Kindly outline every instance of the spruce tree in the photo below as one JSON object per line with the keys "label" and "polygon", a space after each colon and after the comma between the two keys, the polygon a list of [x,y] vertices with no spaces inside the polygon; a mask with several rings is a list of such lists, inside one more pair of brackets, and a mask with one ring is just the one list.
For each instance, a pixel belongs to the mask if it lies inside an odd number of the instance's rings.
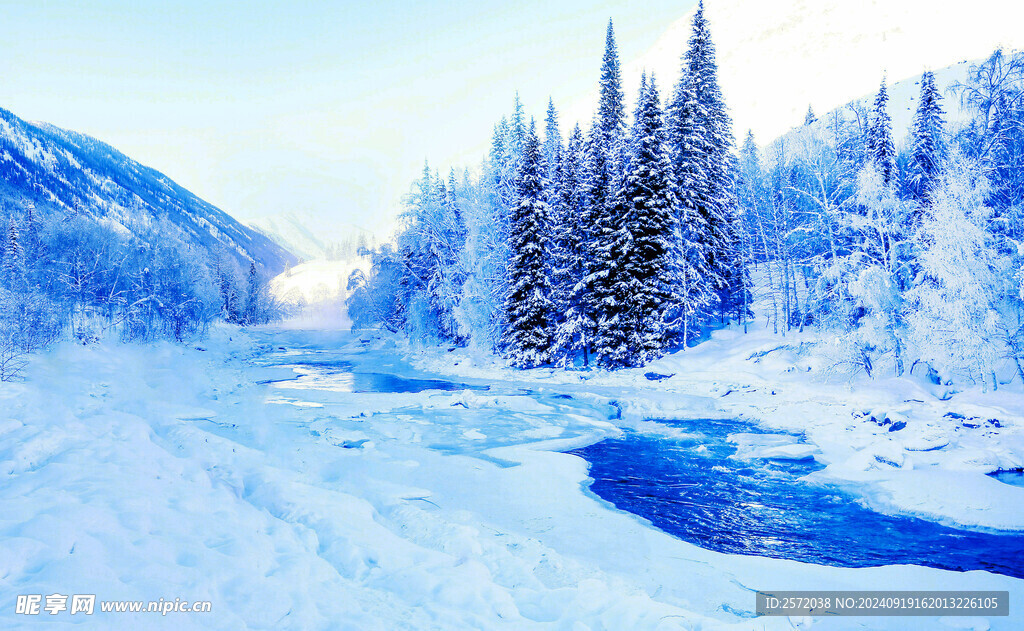
{"label": "spruce tree", "polygon": [[587,274],[592,262],[592,237],[597,231],[591,222],[584,188],[586,151],[584,137],[580,128],[577,124],[570,135],[561,159],[558,174],[560,178],[559,189],[561,196],[561,213],[557,231],[558,238],[559,266],[556,278],[556,308],[562,315],[556,330],[556,345],[559,354],[558,361],[563,365],[571,364],[577,352],[583,351],[585,364],[589,359],[586,355],[590,341],[589,334],[593,329],[593,319],[589,316],[592,306],[587,300],[591,295],[587,281]]}
{"label": "spruce tree", "polygon": [[35,204],[32,200],[27,200],[24,204],[24,220],[26,231],[25,256],[27,262],[30,266],[34,266],[40,254],[41,242]]}
{"label": "spruce tree", "polygon": [[553,105],[553,101],[549,96],[549,101],[546,114],[545,123],[545,135],[543,149],[544,155],[548,168],[547,175],[549,182],[556,182],[555,171],[559,162],[559,155],[562,150],[562,140],[561,133],[559,128],[557,111]]}
{"label": "spruce tree", "polygon": [[672,296],[676,260],[676,222],[671,163],[665,145],[662,114],[655,82],[644,82],[639,95],[628,169],[615,196],[616,221],[610,249],[616,264],[610,271],[610,293],[602,307],[596,347],[603,365],[607,367],[640,366],[660,356],[666,346],[665,313]]}
{"label": "spruce tree", "polygon": [[601,130],[599,119],[595,119],[588,133],[583,145],[580,185],[581,224],[580,233],[585,244],[582,248],[582,277],[576,286],[573,301],[577,310],[573,317],[578,326],[585,365],[589,362],[589,352],[597,333],[598,322],[604,304],[611,296],[610,275],[616,264],[612,247],[615,236],[616,217],[613,198],[617,179],[610,160],[604,149],[604,137]]}
{"label": "spruce tree", "polygon": [[14,292],[24,292],[27,288],[25,269],[24,253],[21,242],[21,235],[16,221],[12,216],[9,220],[3,253],[3,285],[8,289]]}
{"label": "spruce tree", "polygon": [[815,123],[818,119],[815,114],[811,105],[809,105],[807,111],[805,115],[804,126],[809,126]]}
{"label": "spruce tree", "polygon": [[920,97],[912,126],[912,153],[910,182],[911,192],[916,199],[924,204],[929,203],[932,191],[937,183],[944,150],[941,97],[935,85],[934,73],[926,71],[922,76]]}
{"label": "spruce tree", "polygon": [[250,267],[248,272],[246,298],[246,309],[244,323],[249,325],[258,324],[262,316],[260,305],[260,285],[258,273],[254,261],[250,261]]}
{"label": "spruce tree", "polygon": [[518,175],[523,158],[524,148],[527,132],[524,107],[517,91],[515,96],[513,114],[509,124],[508,149],[508,154],[512,164],[514,174]]}
{"label": "spruce tree", "polygon": [[625,100],[622,85],[620,65],[612,20],[609,19],[606,35],[606,42],[600,77],[600,93],[597,117],[597,123],[600,130],[602,145],[614,174],[620,169],[624,151],[623,144],[625,137],[626,125]]}
{"label": "spruce tree", "polygon": [[873,106],[867,140],[869,157],[882,176],[883,184],[887,186],[891,184],[896,174],[895,158],[896,153],[892,135],[892,124],[887,109],[889,99],[884,77]]}
{"label": "spruce tree", "polygon": [[[678,194],[678,216],[684,241],[682,249],[688,258],[690,287],[683,292],[694,298],[684,298],[692,303],[703,302],[706,287],[712,288],[722,316],[736,313],[736,305],[747,303],[748,284],[737,245],[739,241],[734,188],[734,163],[732,126],[718,82],[714,47],[701,1],[694,16],[692,33],[683,61],[683,70],[669,109],[669,139]],[[707,308],[700,319],[708,319],[711,314]]]}
{"label": "spruce tree", "polygon": [[546,167],[534,125],[530,125],[524,140],[523,159],[518,178],[518,204],[512,209],[510,232],[510,256],[506,277],[509,288],[504,307],[507,325],[502,337],[503,350],[511,365],[522,368],[534,367],[550,361],[552,342],[552,291],[548,257],[551,250],[549,209],[546,197]]}

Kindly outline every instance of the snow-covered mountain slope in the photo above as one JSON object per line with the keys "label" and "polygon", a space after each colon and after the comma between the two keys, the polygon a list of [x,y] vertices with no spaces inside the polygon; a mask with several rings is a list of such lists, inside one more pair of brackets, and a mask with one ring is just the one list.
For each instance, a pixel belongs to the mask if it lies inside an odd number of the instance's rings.
{"label": "snow-covered mountain slope", "polygon": [[166,222],[177,228],[185,242],[209,250],[224,250],[247,266],[249,258],[261,264],[269,274],[275,274],[297,261],[296,257],[264,235],[242,224],[221,210],[181,187],[161,173],[137,163],[108,145],[90,137],[43,123],[29,123],[0,108],[0,201],[15,204],[31,199],[42,212],[87,214],[127,232],[136,232],[157,222]]}
{"label": "snow-covered mountain slope", "polygon": [[[921,74],[887,85],[887,90],[889,97],[888,111],[891,117],[893,137],[897,145],[908,142],[920,95]],[[958,89],[951,88],[956,84],[966,82],[971,65],[982,60],[965,61],[934,71],[936,85],[942,97],[943,118],[948,131],[968,121],[971,115],[970,109],[961,105]],[[817,112],[819,126],[825,123],[833,112],[839,111],[848,119],[852,116],[850,108],[857,108],[867,112],[872,110],[877,89],[877,85],[874,91],[860,96],[827,113]],[[793,127],[779,138],[789,138],[801,128],[802,124]]]}
{"label": "snow-covered mountain slope", "polygon": [[252,221],[251,225],[291,252],[308,261],[320,259],[335,260],[349,258],[354,255],[359,246],[368,247],[373,245],[374,238],[371,233],[361,228],[342,222],[334,222],[328,225],[311,213],[292,210],[277,215],[260,217]]}
{"label": "snow-covered mountain slope", "polygon": [[[906,139],[910,132],[920,95],[920,87],[921,75],[919,74],[886,86],[890,98],[888,111],[892,119],[893,136],[897,143]],[[949,89],[956,83],[966,83],[971,63],[980,63],[981,60],[963,61],[941,69],[934,71],[936,86],[942,96],[941,106],[944,112],[944,122],[954,125],[965,121],[970,115],[969,109],[961,106],[958,91]],[[850,102],[858,102],[870,112],[877,90],[877,85],[875,90]]]}
{"label": "snow-covered mountain slope", "polygon": [[[965,61],[987,57],[996,47],[1024,49],[1024,5],[1003,0],[977,0],[968,6],[903,0],[705,0],[705,11],[716,46],[723,94],[734,118],[736,136],[741,139],[752,128],[759,142],[766,143],[802,123],[809,103],[817,113],[824,113],[876,90],[884,74],[891,83]],[[668,26],[662,36],[642,55],[624,62],[623,77],[627,98],[632,99],[643,71],[655,73],[664,97],[679,78],[681,55],[686,48],[691,29],[692,12]],[[596,85],[590,94],[565,110],[566,119],[588,123],[597,102]]]}

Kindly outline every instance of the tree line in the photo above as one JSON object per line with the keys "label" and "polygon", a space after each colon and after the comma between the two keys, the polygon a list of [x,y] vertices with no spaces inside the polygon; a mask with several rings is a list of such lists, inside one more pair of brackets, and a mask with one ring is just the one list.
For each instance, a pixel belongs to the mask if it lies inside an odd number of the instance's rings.
{"label": "tree line", "polygon": [[232,254],[194,247],[179,236],[178,228],[167,222],[121,230],[83,213],[40,213],[31,199],[1,205],[4,231],[0,280],[0,381],[16,377],[25,365],[26,355],[66,335],[85,344],[111,334],[124,341],[164,338],[182,341],[204,333],[215,318],[242,325],[266,323],[280,313],[253,261],[246,270]]}
{"label": "tree line", "polygon": [[[396,239],[372,250],[373,270],[351,277],[349,310],[357,327],[381,326],[421,339],[468,344],[502,355],[514,366],[597,364],[607,368],[639,366],[731,322],[745,326],[754,313],[781,337],[810,327],[836,334],[819,336],[817,344],[838,366],[873,375],[920,371],[938,383],[964,379],[995,388],[1013,377],[1024,379],[1022,200],[1024,177],[1024,55],[999,51],[971,68],[968,79],[942,95],[931,72],[923,74],[914,122],[905,141],[893,137],[885,79],[872,105],[856,103],[819,118],[809,109],[803,126],[761,149],[750,132],[737,148],[718,82],[713,42],[699,4],[678,80],[663,102],[655,76],[643,77],[631,121],[627,119],[613,28],[609,22],[601,71],[599,108],[586,132],[576,125],[564,140],[552,102],[541,125],[527,119],[517,97],[513,113],[496,124],[490,153],[478,173],[440,175],[426,167],[409,198]],[[944,120],[943,99],[959,98],[969,115],[952,126]]]}
{"label": "tree line", "polygon": [[663,104],[655,76],[643,77],[632,121],[627,116],[613,25],[609,22],[601,71],[599,107],[586,133],[577,125],[564,141],[554,105],[550,101],[542,132],[516,99],[513,114],[496,124],[490,154],[478,176],[450,174],[447,181],[426,167],[410,198],[395,242],[374,250],[371,274],[356,273],[350,281],[350,311],[357,326],[381,326],[420,337],[475,344],[501,354],[518,367],[595,361],[605,368],[643,365],[673,347],[696,339],[709,324],[746,319],[750,314],[749,279],[744,262],[734,185],[735,163],[731,125],[718,83],[714,48],[702,6],[698,8],[679,80]]}

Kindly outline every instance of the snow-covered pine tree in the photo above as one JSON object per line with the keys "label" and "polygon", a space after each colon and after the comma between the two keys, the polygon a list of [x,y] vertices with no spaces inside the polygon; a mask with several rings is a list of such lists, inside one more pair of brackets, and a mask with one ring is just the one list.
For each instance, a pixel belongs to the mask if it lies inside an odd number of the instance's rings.
{"label": "snow-covered pine tree", "polygon": [[691,257],[702,256],[703,262],[691,259],[691,268],[704,279],[694,281],[697,295],[702,294],[699,284],[706,283],[713,287],[722,317],[733,314],[739,305],[747,304],[748,290],[745,271],[737,246],[739,241],[734,188],[735,160],[732,153],[734,145],[731,124],[718,82],[715,51],[701,1],[694,16],[692,33],[683,61],[683,69],[670,106],[668,131],[679,202],[679,221],[690,234],[686,238]]}
{"label": "snow-covered pine tree", "polygon": [[523,147],[523,159],[518,180],[518,203],[512,210],[509,239],[510,253],[506,276],[509,290],[504,307],[507,325],[502,338],[503,351],[511,365],[522,368],[534,367],[550,361],[553,338],[552,323],[553,304],[551,298],[552,290],[548,257],[551,249],[549,208],[546,197],[546,167],[534,124],[530,124]]}
{"label": "snow-covered pine tree", "polygon": [[543,146],[543,150],[545,159],[548,169],[547,175],[549,182],[553,183],[557,181],[555,176],[555,172],[559,164],[559,160],[560,154],[563,148],[563,141],[559,127],[558,120],[558,114],[550,96],[546,113],[545,122],[545,134]]}
{"label": "snow-covered pine tree", "polygon": [[873,161],[882,177],[883,182],[886,186],[891,185],[896,174],[896,153],[892,133],[892,125],[890,116],[887,110],[889,98],[884,77],[875,99],[871,115],[867,137],[869,159]]}
{"label": "snow-covered pine tree", "polygon": [[701,105],[696,99],[689,81],[685,77],[676,87],[668,117],[668,128],[676,189],[676,212],[678,227],[678,280],[675,290],[674,311],[671,316],[671,330],[685,342],[697,335],[701,324],[718,300],[715,290],[722,280],[711,266],[713,261],[712,249],[717,240],[704,208],[710,193],[709,180],[703,176],[702,158],[710,152],[699,121],[703,118]]}
{"label": "snow-covered pine tree", "polygon": [[251,259],[247,277],[246,295],[245,324],[256,324],[256,315],[258,310],[259,288],[259,277],[254,263]]}
{"label": "snow-covered pine tree", "polygon": [[508,132],[509,134],[507,143],[508,149],[508,157],[511,163],[512,171],[514,177],[518,177],[523,159],[527,130],[524,107],[517,91],[514,100],[514,104],[512,117],[510,121]]}
{"label": "snow-covered pine tree", "polygon": [[509,180],[509,166],[511,162],[509,155],[508,141],[509,133],[509,125],[506,117],[502,117],[500,121],[494,128],[489,158],[486,166],[495,190],[502,189]]}
{"label": "snow-covered pine tree", "polygon": [[577,257],[579,276],[572,290],[570,311],[566,315],[562,333],[575,339],[584,354],[584,363],[589,364],[589,350],[596,333],[597,322],[602,305],[611,295],[609,273],[616,263],[611,250],[615,219],[612,204],[612,196],[621,179],[621,170],[625,155],[625,107],[619,60],[612,21],[609,20],[600,75],[600,93],[598,110],[580,150],[581,160],[578,177],[579,189],[579,210],[576,216]]}
{"label": "snow-covered pine tree", "polygon": [[616,263],[611,247],[615,237],[614,189],[616,179],[604,147],[599,119],[595,119],[583,143],[580,182],[579,247],[582,275],[574,287],[572,300],[574,311],[568,318],[575,323],[576,332],[580,335],[585,365],[589,365],[589,353],[597,334],[597,326],[603,303],[611,295],[610,274]]}
{"label": "snow-covered pine tree", "polygon": [[600,95],[596,122],[601,133],[601,140],[611,172],[616,176],[621,172],[622,162],[625,152],[626,119],[625,100],[622,84],[619,58],[614,34],[613,21],[609,19],[606,35],[606,42],[600,77]]}
{"label": "snow-covered pine tree", "polygon": [[560,316],[555,334],[556,360],[563,366],[571,364],[579,351],[584,350],[588,340],[586,334],[591,328],[592,321],[586,315],[583,289],[588,261],[590,243],[587,237],[594,233],[593,225],[589,225],[582,180],[584,176],[584,139],[580,126],[576,125],[569,137],[567,145],[562,153],[558,173],[560,180],[558,189],[561,196],[561,213],[556,229],[559,256],[557,272],[555,276],[556,296],[555,304]]}
{"label": "snow-covered pine tree", "polygon": [[551,320],[552,342],[551,359],[563,364],[567,361],[558,340],[558,332],[563,326],[568,303],[575,281],[570,275],[573,221],[569,214],[567,195],[563,194],[563,185],[574,185],[574,176],[567,178],[565,168],[573,168],[572,159],[567,156],[558,124],[558,115],[550,97],[545,120],[545,135],[543,145],[544,162],[547,166],[545,191],[549,209],[550,249],[548,259],[552,307]]}
{"label": "snow-covered pine tree", "polygon": [[804,122],[804,126],[809,126],[815,123],[818,119],[813,110],[812,106],[810,104],[806,113]]}
{"label": "snow-covered pine tree", "polygon": [[16,221],[12,216],[9,220],[3,253],[3,286],[14,292],[24,292],[27,288],[25,269],[24,253],[21,241],[21,235]]}
{"label": "snow-covered pine tree", "polygon": [[26,235],[25,244],[25,258],[28,266],[35,267],[38,258],[40,254],[41,242],[39,223],[36,213],[35,203],[31,200],[24,201],[24,222]]}
{"label": "snow-covered pine tree", "polygon": [[912,158],[910,168],[910,185],[914,198],[924,205],[929,202],[932,190],[936,184],[945,150],[941,101],[941,97],[935,85],[934,73],[926,72],[922,75],[920,96],[912,127]]}
{"label": "snow-covered pine tree", "polygon": [[616,219],[611,250],[615,265],[610,271],[610,295],[603,301],[595,346],[602,365],[611,368],[643,365],[662,355],[666,345],[665,312],[672,298],[676,260],[676,223],[671,165],[666,147],[661,108],[654,78],[644,84],[639,95],[628,169],[615,196]]}

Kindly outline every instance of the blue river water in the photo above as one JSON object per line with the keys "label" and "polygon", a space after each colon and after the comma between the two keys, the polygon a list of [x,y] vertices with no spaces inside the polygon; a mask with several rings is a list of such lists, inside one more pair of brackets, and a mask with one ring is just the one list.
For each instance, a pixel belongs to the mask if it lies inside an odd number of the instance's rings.
{"label": "blue river water", "polygon": [[736,459],[737,446],[727,438],[736,433],[763,433],[755,427],[737,420],[703,420],[659,421],[678,430],[678,438],[631,433],[570,452],[590,462],[591,492],[622,510],[641,516],[663,531],[702,547],[721,552],[783,558],[841,567],[863,567],[900,564],[913,564],[958,571],[979,569],[1024,579],[1024,532],[999,534],[955,529],[910,516],[889,516],[872,511],[840,487],[800,479],[823,466],[811,459],[799,460]]}

